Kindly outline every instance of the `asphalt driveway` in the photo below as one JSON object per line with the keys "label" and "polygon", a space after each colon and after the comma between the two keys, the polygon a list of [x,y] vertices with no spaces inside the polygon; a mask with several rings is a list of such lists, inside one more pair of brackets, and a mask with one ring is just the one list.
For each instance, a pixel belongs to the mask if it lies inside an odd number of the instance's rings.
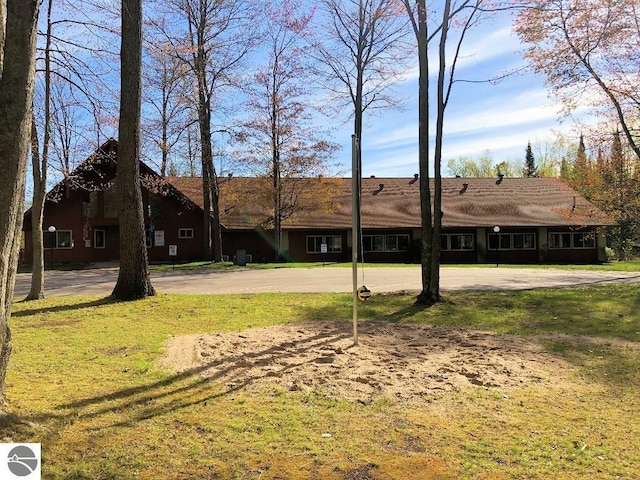
{"label": "asphalt driveway", "polygon": [[[157,291],[163,293],[208,294],[243,294],[277,292],[310,293],[317,292],[352,292],[352,268],[319,268],[286,268],[266,270],[190,271],[151,272],[152,282]],[[503,268],[466,268],[444,267],[441,271],[441,291],[466,290],[510,290],[573,286],[617,282],[640,282],[640,273],[552,269]],[[46,272],[45,281],[46,295],[51,296],[82,295],[109,295],[114,287],[118,273],[117,267],[74,271],[58,271]],[[365,284],[373,293],[403,291],[419,291],[421,287],[421,272],[419,267],[382,268],[365,268],[358,273],[358,285]],[[15,299],[23,298],[29,292],[31,274],[17,274]]]}

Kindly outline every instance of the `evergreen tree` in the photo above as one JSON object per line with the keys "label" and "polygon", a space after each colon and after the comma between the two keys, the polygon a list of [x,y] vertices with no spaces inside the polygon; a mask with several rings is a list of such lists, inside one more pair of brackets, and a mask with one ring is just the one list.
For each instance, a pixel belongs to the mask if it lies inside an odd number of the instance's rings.
{"label": "evergreen tree", "polygon": [[561,160],[560,175],[562,180],[563,180],[567,181],[571,179],[571,169],[569,163],[566,158],[566,157],[563,156]]}
{"label": "evergreen tree", "polygon": [[535,164],[535,160],[533,152],[532,153],[531,143],[529,142],[526,149],[525,166],[523,170],[523,177],[538,177],[537,167]]}

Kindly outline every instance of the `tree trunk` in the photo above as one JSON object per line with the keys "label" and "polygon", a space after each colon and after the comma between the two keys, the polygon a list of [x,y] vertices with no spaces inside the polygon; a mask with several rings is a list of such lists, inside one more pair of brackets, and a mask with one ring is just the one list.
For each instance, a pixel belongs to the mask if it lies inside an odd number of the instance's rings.
{"label": "tree trunk", "polygon": [[213,157],[210,164],[211,171],[210,178],[212,218],[213,221],[212,226],[212,240],[213,258],[214,262],[222,262],[222,232],[220,220],[219,203],[219,190],[217,174],[213,162]]}
{"label": "tree trunk", "polygon": [[431,259],[431,272],[429,290],[429,301],[433,303],[440,301],[439,281],[440,277],[440,256],[441,246],[440,242],[442,222],[442,181],[441,170],[445,100],[445,90],[444,85],[446,70],[446,48],[451,4],[450,0],[445,0],[443,12],[439,50],[439,68],[438,73],[437,96],[436,139],[435,145],[434,160],[433,224],[433,235],[431,248],[432,252]]}
{"label": "tree trunk", "polygon": [[119,198],[120,254],[120,266],[118,279],[111,296],[121,300],[132,300],[154,295],[155,291],[150,281],[145,238],[144,217],[139,167],[141,90],[141,75],[142,15],[141,0],[122,0],[121,90],[118,156],[116,186]]}
{"label": "tree trunk", "polygon": [[44,271],[45,266],[44,257],[43,234],[43,222],[44,206],[46,195],[46,173],[42,172],[40,167],[41,163],[39,151],[39,143],[37,131],[35,124],[35,119],[32,119],[31,145],[33,178],[34,186],[31,211],[32,241],[32,271],[30,291],[25,300],[35,300],[45,298]]}
{"label": "tree trunk", "polygon": [[204,260],[213,260],[211,225],[211,209],[212,200],[211,196],[212,188],[212,155],[211,144],[210,117],[206,111],[204,96],[201,92],[200,96],[199,115],[199,122],[201,146],[201,156],[203,184],[203,224],[204,236],[203,240],[204,256]]}
{"label": "tree trunk", "polygon": [[37,129],[34,115],[32,119],[31,136],[32,167],[33,175],[32,229],[32,243],[33,247],[32,258],[32,274],[30,291],[25,300],[44,299],[45,293],[44,272],[45,268],[43,238],[43,228],[44,208],[46,196],[46,188],[49,151],[51,112],[51,70],[52,12],[53,0],[48,0],[47,7],[47,28],[45,50],[44,55],[45,65],[44,80],[45,84],[44,107],[44,131],[42,151],[41,156]]}
{"label": "tree trunk", "polygon": [[0,81],[0,104],[2,111],[0,118],[0,405],[5,403],[4,383],[12,347],[9,323],[14,294],[15,281],[20,245],[27,162],[32,116],[33,92],[34,87],[36,31],[39,4],[38,0],[11,0],[6,7],[7,19],[2,77]]}
{"label": "tree trunk", "polygon": [[425,0],[419,0],[418,5],[417,39],[418,45],[419,67],[420,72],[419,77],[419,161],[422,238],[421,243],[421,267],[422,289],[416,300],[418,304],[429,305],[434,303],[431,295],[432,289],[431,285],[433,266],[433,243],[440,239],[434,238],[432,225],[433,224],[429,164],[429,79],[427,26]]}

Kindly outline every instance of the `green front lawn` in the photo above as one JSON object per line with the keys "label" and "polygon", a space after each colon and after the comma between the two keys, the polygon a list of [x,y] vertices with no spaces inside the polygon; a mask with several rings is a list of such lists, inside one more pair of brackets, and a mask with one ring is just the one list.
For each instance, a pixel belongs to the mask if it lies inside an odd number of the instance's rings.
{"label": "green front lawn", "polygon": [[523,384],[507,395],[480,386],[408,406],[383,397],[368,404],[326,397],[321,392],[244,390],[202,378],[196,370],[175,374],[158,367],[157,360],[170,336],[234,331],[285,323],[351,320],[351,295],[336,294],[299,295],[277,294],[220,296],[190,295],[162,295],[135,302],[117,303],[99,297],[57,297],[35,302],[15,302],[12,323],[14,351],[7,380],[9,411],[25,421],[1,425],[3,442],[42,442],[44,479],[275,479],[538,478],[638,478],[640,461],[640,422],[635,421],[640,407],[640,289],[638,285],[610,285],[587,288],[489,293],[458,292],[446,295],[446,301],[427,310],[414,306],[412,296],[378,294],[360,307],[360,321],[437,325],[519,335],[575,368],[569,383]]}

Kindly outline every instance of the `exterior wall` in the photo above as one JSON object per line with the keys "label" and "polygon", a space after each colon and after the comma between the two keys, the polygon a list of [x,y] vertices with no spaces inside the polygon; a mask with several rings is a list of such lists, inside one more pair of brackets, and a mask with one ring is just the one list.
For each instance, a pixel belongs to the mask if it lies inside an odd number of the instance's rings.
{"label": "exterior wall", "polygon": [[[411,263],[413,260],[413,232],[408,229],[381,229],[372,230],[368,229],[363,231],[363,248],[362,257],[364,262],[379,263]],[[374,246],[374,239],[382,239],[382,246],[378,244]],[[379,251],[374,250],[376,247],[383,248]],[[402,241],[398,236],[404,237]],[[404,239],[407,239],[406,244],[404,244]]]}
{"label": "exterior wall", "polygon": [[[173,261],[182,262],[198,260],[202,259],[204,236],[202,213],[200,209],[188,209],[176,199],[161,197],[161,213],[149,211],[149,194],[145,191],[143,195],[143,202],[145,214],[145,228],[149,230],[153,226],[152,245],[147,248],[148,257],[150,262],[164,262]],[[191,229],[194,235],[190,238],[180,238],[180,229]],[[172,249],[176,256],[170,255],[170,246],[174,246]]]}
{"label": "exterior wall", "polygon": [[[499,234],[510,238],[508,247],[499,249],[491,248],[492,227],[444,230],[442,234],[452,236],[473,235],[473,248],[457,248],[441,251],[441,263],[595,263],[604,261],[605,229],[578,229],[567,227],[516,228],[502,227]],[[72,191],[57,203],[47,202],[45,206],[44,230],[55,225],[57,235],[70,230],[70,243],[45,249],[45,266],[55,263],[83,263],[113,261],[119,259],[119,244],[118,221],[113,209],[114,193]],[[143,191],[143,197],[146,227],[150,230],[153,224],[152,244],[148,249],[149,262],[188,261],[202,259],[203,243],[202,211],[196,208],[188,209],[175,198],[159,197],[161,208],[149,208],[150,193]],[[283,250],[288,261],[327,262],[351,261],[351,229],[318,229],[314,230],[283,230]],[[420,261],[421,229],[365,229],[362,237],[368,237],[368,250],[364,252],[364,262],[415,263]],[[274,260],[273,231],[252,230],[234,231],[223,230],[223,254],[233,260],[238,250],[245,250],[253,262],[269,262]],[[341,251],[332,252],[308,251],[308,236],[314,236],[318,243],[327,236],[339,236]],[[30,215],[26,215],[24,226],[24,251],[21,258],[26,264],[31,262],[32,245]],[[515,235],[532,234],[535,239],[535,248],[515,248]],[[408,245],[399,251],[388,247],[386,237],[408,236]],[[551,245],[550,239],[552,234],[557,241],[558,234],[568,236],[570,243],[566,246]],[[593,244],[577,246],[571,242],[579,240],[581,233],[594,239]],[[383,238],[384,248],[380,251],[372,251],[372,237]],[[191,229],[194,235],[190,238],[179,238],[179,229]],[[96,244],[96,231],[104,232],[103,249]],[[170,246],[175,246],[176,256],[170,255]]]}
{"label": "exterior wall", "polygon": [[[118,219],[113,212],[112,206],[105,208],[109,201],[105,201],[105,192],[93,192],[93,201],[89,192],[74,191],[56,203],[46,201],[43,222],[46,247],[49,226],[55,226],[56,232],[71,231],[71,246],[45,248],[45,266],[54,263],[85,263],[115,261],[119,259],[119,238]],[[203,231],[201,211],[195,209],[189,210],[174,198],[161,197],[161,214],[152,219],[155,232],[162,232],[163,242],[152,242],[152,246],[147,249],[150,262],[167,261],[184,261],[202,258]],[[32,244],[31,215],[27,214],[24,223],[25,247],[23,257],[24,263],[31,264],[32,252]],[[143,199],[146,227],[150,227],[148,200],[148,193],[143,190]],[[179,239],[179,228],[193,228],[193,239]],[[99,249],[96,243],[96,231],[104,231],[103,247]],[[177,245],[177,256],[173,257],[169,255],[169,245]],[[88,206],[92,201],[93,207],[88,212]]]}
{"label": "exterior wall", "polygon": [[[552,263],[585,264],[598,263],[599,259],[598,236],[596,229],[574,229],[566,227],[562,228],[548,228],[548,243],[547,262]],[[550,240],[552,234],[559,234],[570,235],[572,243],[570,247],[554,248]],[[574,245],[577,236],[582,234],[587,235],[592,238],[594,245],[589,247],[581,248]]]}
{"label": "exterior wall", "polygon": [[266,232],[262,230],[247,230],[245,231],[223,231],[223,255],[228,256],[229,260],[233,261],[238,250],[245,250],[247,255],[251,255],[251,262],[258,263],[275,261],[275,251],[273,247],[273,232]]}
{"label": "exterior wall", "polygon": [[[445,238],[444,243],[446,243],[447,248],[442,248],[445,246],[441,238],[441,263],[445,264],[450,263],[476,263],[478,255],[478,239],[481,238],[476,230],[477,229],[457,229],[455,230],[443,229],[442,234]],[[472,248],[466,249],[462,249],[458,248],[454,239],[463,236],[467,237],[471,235],[473,239]]]}
{"label": "exterior wall", "polygon": [[[45,263],[45,268],[53,263],[86,263],[91,261],[91,249],[84,246],[83,240],[82,197],[72,191],[68,198],[64,198],[58,203],[45,202],[43,226],[45,241],[44,257]],[[26,264],[31,264],[33,247],[32,238],[31,215],[27,215],[24,220],[23,227],[25,239],[25,249],[23,257]],[[71,245],[63,247],[52,247],[48,240],[52,235],[47,231],[50,226],[55,227],[56,231],[54,235],[58,235],[65,231],[71,231]]]}
{"label": "exterior wall", "polygon": [[[498,234],[494,233],[493,228],[484,229],[484,233],[486,249],[486,259],[485,263],[529,264],[538,263],[539,256],[540,240],[538,229],[533,228],[501,227]],[[524,234],[534,242],[532,246],[528,247],[520,243]],[[500,248],[496,249],[494,242],[492,245],[492,237],[497,238],[496,235],[500,236]]]}
{"label": "exterior wall", "polygon": [[[289,232],[289,260],[297,262],[337,262],[350,261],[351,257],[351,248],[347,241],[347,231],[343,230],[295,230]],[[307,245],[307,236],[326,236],[328,235],[333,236],[339,236],[341,239],[341,252],[329,252],[325,253],[317,252],[308,252]]]}

